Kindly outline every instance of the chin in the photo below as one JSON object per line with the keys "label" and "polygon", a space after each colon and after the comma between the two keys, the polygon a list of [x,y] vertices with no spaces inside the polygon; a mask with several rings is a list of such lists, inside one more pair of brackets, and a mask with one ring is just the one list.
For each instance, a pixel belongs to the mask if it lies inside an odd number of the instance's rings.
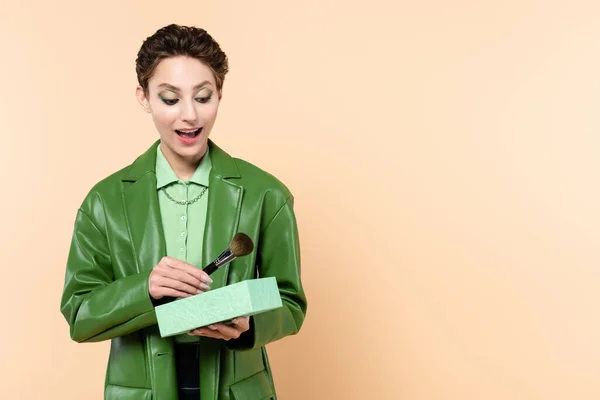
{"label": "chin", "polygon": [[206,139],[205,141],[201,141],[191,146],[189,145],[183,145],[180,143],[176,143],[172,148],[173,151],[183,158],[195,158],[199,156],[204,153],[208,145]]}

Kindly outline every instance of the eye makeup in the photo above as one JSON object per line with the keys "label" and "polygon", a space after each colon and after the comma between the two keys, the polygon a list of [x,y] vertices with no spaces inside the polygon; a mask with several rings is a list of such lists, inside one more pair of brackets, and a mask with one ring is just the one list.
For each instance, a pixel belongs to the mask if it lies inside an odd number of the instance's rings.
{"label": "eye makeup", "polygon": [[[166,97],[164,93],[159,93],[159,97],[164,103],[168,105],[173,105],[175,104],[180,100],[176,98]],[[209,90],[207,95],[202,97],[195,97],[196,101],[202,104],[206,103],[211,100],[213,93],[213,92]],[[176,95],[177,95],[177,93],[171,90],[168,89],[164,91],[166,92],[170,92]],[[202,88],[196,93],[198,94],[207,88]]]}
{"label": "eye makeup", "polygon": [[[212,97],[213,93],[212,91],[208,91],[208,93],[206,96],[202,97],[197,97],[194,99],[200,103],[207,103]],[[200,93],[204,88],[197,92]]]}
{"label": "eye makeup", "polygon": [[[169,105],[173,105],[177,103],[178,101],[178,99],[177,98],[165,97],[166,96],[162,93],[159,93],[158,95],[161,100],[166,104]],[[169,92],[176,96],[178,94],[177,93],[169,89],[166,89],[165,92]]]}

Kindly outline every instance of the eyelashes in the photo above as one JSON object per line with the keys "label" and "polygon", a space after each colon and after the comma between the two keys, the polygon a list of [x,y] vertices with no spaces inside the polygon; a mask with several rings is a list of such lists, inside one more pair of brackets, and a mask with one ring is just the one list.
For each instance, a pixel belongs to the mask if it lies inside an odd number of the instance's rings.
{"label": "eyelashes", "polygon": [[[170,106],[174,105],[179,102],[179,99],[169,99],[165,98],[160,94],[159,93],[159,97],[163,103]],[[212,92],[211,94],[205,97],[203,97],[195,98],[195,101],[202,104],[206,103],[210,101],[212,97]]]}

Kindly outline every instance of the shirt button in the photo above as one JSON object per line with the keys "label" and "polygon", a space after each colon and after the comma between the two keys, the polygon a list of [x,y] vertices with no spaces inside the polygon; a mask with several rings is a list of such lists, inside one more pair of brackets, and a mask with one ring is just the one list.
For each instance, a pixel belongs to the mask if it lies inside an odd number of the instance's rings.
{"label": "shirt button", "polygon": [[185,232],[181,232],[181,236],[185,236],[186,233]]}
{"label": "shirt button", "polygon": [[183,253],[184,252],[184,248],[180,248],[180,252]]}
{"label": "shirt button", "polygon": [[186,219],[186,216],[181,216],[181,219],[182,221]]}

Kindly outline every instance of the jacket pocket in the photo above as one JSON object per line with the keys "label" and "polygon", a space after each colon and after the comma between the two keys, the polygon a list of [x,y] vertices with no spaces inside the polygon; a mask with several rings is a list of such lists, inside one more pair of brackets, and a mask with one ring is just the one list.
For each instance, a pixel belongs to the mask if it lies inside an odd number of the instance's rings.
{"label": "jacket pocket", "polygon": [[152,400],[152,393],[151,389],[141,388],[137,388],[122,386],[117,385],[107,384],[105,389],[104,400]]}
{"label": "jacket pocket", "polygon": [[274,396],[274,392],[267,374],[267,370],[263,370],[247,378],[237,382],[230,386],[230,389],[233,399],[238,400],[261,400],[270,399]]}

